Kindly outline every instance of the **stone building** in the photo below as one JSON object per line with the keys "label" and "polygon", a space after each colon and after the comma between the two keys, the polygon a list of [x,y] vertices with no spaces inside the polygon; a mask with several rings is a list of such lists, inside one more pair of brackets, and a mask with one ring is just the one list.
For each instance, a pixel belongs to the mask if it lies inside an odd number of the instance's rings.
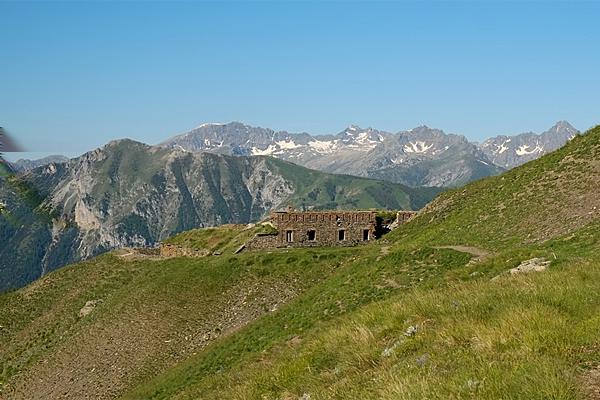
{"label": "stone building", "polygon": [[245,249],[251,250],[271,248],[294,247],[343,246],[351,246],[368,242],[375,239],[377,224],[377,213],[373,211],[315,211],[299,212],[291,209],[287,211],[272,212],[270,216],[270,221],[278,231],[276,234],[260,234],[245,244]]}
{"label": "stone building", "polygon": [[311,246],[322,246],[353,245],[374,239],[376,223],[376,212],[370,211],[298,212],[294,210],[285,212],[275,212],[271,214],[271,221],[278,230],[278,244],[285,246],[298,247]]}

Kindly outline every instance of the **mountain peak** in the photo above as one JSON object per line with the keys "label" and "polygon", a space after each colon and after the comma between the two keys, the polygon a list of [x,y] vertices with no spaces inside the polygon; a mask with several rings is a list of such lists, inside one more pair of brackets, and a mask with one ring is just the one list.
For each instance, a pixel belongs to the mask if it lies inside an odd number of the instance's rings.
{"label": "mountain peak", "polygon": [[436,129],[430,127],[424,124],[423,124],[408,130],[409,133],[419,133],[436,130]]}
{"label": "mountain peak", "polygon": [[565,120],[563,120],[556,122],[549,130],[549,132],[560,132],[564,131],[577,132],[577,131],[569,122]]}
{"label": "mountain peak", "polygon": [[209,122],[207,123],[203,123],[199,125],[195,128],[192,130],[197,129],[199,129],[212,126],[219,126],[228,125],[225,123],[219,123],[213,122]]}
{"label": "mountain peak", "polygon": [[103,152],[128,151],[135,149],[146,149],[151,147],[150,145],[128,138],[124,138],[120,139],[111,140],[103,146],[94,150],[92,150],[84,154],[89,154]]}
{"label": "mountain peak", "polygon": [[348,134],[354,134],[359,132],[364,131],[364,129],[357,125],[351,124],[345,129],[344,129],[343,133]]}

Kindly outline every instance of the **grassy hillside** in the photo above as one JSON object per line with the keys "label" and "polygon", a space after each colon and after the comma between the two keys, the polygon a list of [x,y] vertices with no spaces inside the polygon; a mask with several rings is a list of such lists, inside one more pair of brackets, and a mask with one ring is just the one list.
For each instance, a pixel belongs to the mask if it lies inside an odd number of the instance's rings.
{"label": "grassy hillside", "polygon": [[198,229],[187,231],[171,237],[161,243],[172,244],[196,250],[207,250],[212,253],[234,252],[242,245],[259,233],[276,233],[277,231],[272,225],[265,223],[266,224],[234,225],[224,225],[219,227]]}
{"label": "grassy hillside", "polygon": [[[452,250],[429,249],[404,255],[397,251],[379,260],[364,255],[284,308],[279,313],[248,327],[231,338],[215,343],[204,352],[154,380],[151,385],[145,383],[125,397],[131,399],[209,399],[216,398],[249,399],[314,398],[318,399],[475,398],[585,399],[585,373],[600,364],[598,332],[600,328],[600,266],[598,224],[579,231],[572,239],[560,238],[543,246],[498,254],[487,261],[468,264],[469,256]],[[504,271],[524,260],[549,254],[553,262],[549,271],[519,276],[502,275]]]}
{"label": "grassy hillside", "polygon": [[[112,398],[135,383],[139,383],[203,350],[206,345],[222,337],[226,337],[260,316],[271,313],[315,284],[335,272],[335,266],[350,258],[354,249],[333,249],[323,253],[308,251],[283,253],[277,257],[269,254],[252,254],[191,259],[179,258],[164,260],[141,259],[129,261],[115,254],[110,254],[56,271],[27,287],[0,297],[0,357],[2,389],[11,398],[59,398],[68,382],[73,397]],[[83,318],[79,313],[88,301],[96,301],[95,309]]]}
{"label": "grassy hillside", "polygon": [[[600,127],[572,140],[564,149],[498,177],[486,179],[442,195],[414,220],[370,246],[341,249],[301,249],[190,259],[124,261],[116,255],[108,255],[52,273],[29,287],[0,297],[0,359],[4,392],[10,398],[55,398],[67,390],[71,397],[142,399],[396,399],[400,398],[563,399],[593,399],[593,387],[599,387],[600,347],[600,220],[594,203],[600,156]],[[507,271],[536,256],[551,261],[547,271],[510,276]],[[87,317],[77,315],[88,300],[101,300]],[[204,237],[182,236],[178,240],[197,240],[201,245],[226,232]]]}
{"label": "grassy hillside", "polygon": [[397,240],[409,239],[424,243],[457,243],[478,245],[491,249],[500,249],[541,242],[579,228],[597,219],[600,215],[600,205],[597,188],[600,184],[600,128],[595,128],[586,134],[577,136],[566,146],[537,160],[510,171],[498,177],[481,180],[465,187],[441,194],[437,200],[429,205],[416,221],[396,236]]}
{"label": "grassy hillside", "polygon": [[404,185],[390,182],[347,175],[331,174],[302,167],[292,163],[273,158],[268,158],[270,165],[275,169],[286,179],[294,183],[296,191],[288,201],[301,209],[307,208],[324,209],[368,209],[373,208],[397,210],[416,210],[422,208],[444,189],[439,188],[425,187],[412,188]]}

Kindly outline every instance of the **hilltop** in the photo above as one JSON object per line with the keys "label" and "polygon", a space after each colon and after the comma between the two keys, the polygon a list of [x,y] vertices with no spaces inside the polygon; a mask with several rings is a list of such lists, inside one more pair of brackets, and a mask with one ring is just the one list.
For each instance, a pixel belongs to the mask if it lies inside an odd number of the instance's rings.
{"label": "hilltop", "polygon": [[[465,398],[592,399],[598,386],[600,310],[600,217],[595,194],[600,175],[600,127],[572,139],[565,147],[497,177],[488,178],[439,195],[415,219],[372,245],[349,248],[298,249],[161,260],[139,259],[128,261],[115,252],[53,272],[26,288],[0,296],[0,355],[4,393],[11,398],[79,398],[168,399],[244,399]],[[510,274],[508,270],[534,264],[547,269],[540,272]],[[92,312],[79,316],[87,302]]]}

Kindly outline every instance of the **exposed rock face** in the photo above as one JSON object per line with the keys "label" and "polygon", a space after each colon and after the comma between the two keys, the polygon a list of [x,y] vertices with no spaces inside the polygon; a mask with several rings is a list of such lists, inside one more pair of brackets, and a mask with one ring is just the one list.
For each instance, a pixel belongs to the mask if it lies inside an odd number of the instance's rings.
{"label": "exposed rock face", "polygon": [[377,178],[413,186],[457,186],[482,177],[493,175],[536,158],[563,145],[578,132],[566,122],[562,121],[546,132],[540,135],[529,133],[511,137],[501,136],[487,140],[481,145],[470,142],[463,136],[444,133],[440,130],[422,126],[406,131],[391,133],[370,128],[365,129],[352,125],[336,135],[312,136],[306,133],[294,134],[283,131],[277,132],[270,129],[251,127],[238,122],[223,124],[204,124],[184,134],[176,136],[164,142],[162,146],[193,151],[202,151],[236,155],[269,155],[322,171]]}
{"label": "exposed rock face", "polygon": [[293,192],[293,185],[269,169],[264,158],[230,158],[209,154],[195,154],[156,148],[130,141],[117,141],[65,164],[53,164],[37,171],[28,178],[45,195],[47,205],[61,219],[72,222],[76,230],[77,253],[84,258],[114,247],[151,245],[175,232],[193,228],[232,222],[246,223],[261,218],[272,206],[277,206]]}

